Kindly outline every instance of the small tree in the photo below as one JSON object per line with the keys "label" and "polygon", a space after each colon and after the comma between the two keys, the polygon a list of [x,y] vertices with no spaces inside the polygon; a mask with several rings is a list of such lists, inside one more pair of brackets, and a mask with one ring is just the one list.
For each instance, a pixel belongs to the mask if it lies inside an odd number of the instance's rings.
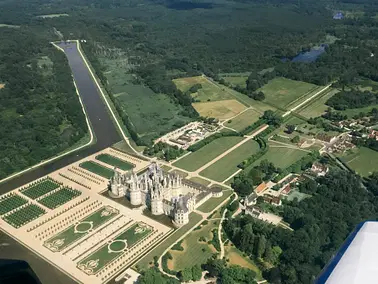
{"label": "small tree", "polygon": [[296,136],[293,138],[292,138],[291,142],[296,144],[300,142],[300,138],[298,135]]}
{"label": "small tree", "polygon": [[287,130],[285,131],[289,134],[290,134],[294,132],[296,127],[294,125],[290,124],[286,125]]}

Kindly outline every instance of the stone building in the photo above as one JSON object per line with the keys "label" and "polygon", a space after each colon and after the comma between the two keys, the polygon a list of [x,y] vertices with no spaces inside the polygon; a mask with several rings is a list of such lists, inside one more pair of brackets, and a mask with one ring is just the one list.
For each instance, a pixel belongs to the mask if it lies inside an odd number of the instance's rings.
{"label": "stone building", "polygon": [[164,214],[171,217],[176,225],[180,226],[189,223],[189,215],[194,209],[213,196],[210,190],[202,186],[184,179],[179,174],[173,173],[165,173],[158,164],[153,161],[146,171],[138,175],[132,170],[124,174],[120,173],[116,168],[114,171],[114,175],[109,182],[109,187],[110,195],[115,198],[119,198],[124,197],[128,198],[133,206],[145,206],[150,209],[153,215],[160,215]]}

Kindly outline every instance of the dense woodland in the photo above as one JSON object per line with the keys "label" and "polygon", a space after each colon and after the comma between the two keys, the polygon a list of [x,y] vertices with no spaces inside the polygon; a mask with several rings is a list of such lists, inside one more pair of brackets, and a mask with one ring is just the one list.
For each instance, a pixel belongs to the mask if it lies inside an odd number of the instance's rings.
{"label": "dense woodland", "polygon": [[[312,283],[320,271],[358,223],[367,220],[375,220],[378,212],[377,186],[378,178],[376,174],[364,185],[359,177],[351,173],[343,171],[334,171],[324,177],[318,178],[317,182],[309,181],[302,183],[300,190],[314,196],[299,202],[285,203],[283,215],[285,221],[290,223],[294,230],[293,232],[277,227],[271,226],[247,216],[225,221],[225,230],[227,234],[237,247],[257,260],[265,270],[264,275],[270,283]],[[272,265],[276,265],[276,267],[269,269]]]}
{"label": "dense woodland", "polygon": [[0,28],[0,82],[6,86],[0,90],[0,179],[59,153],[80,140],[88,130],[82,110],[74,87],[70,70],[65,56],[42,38],[35,35],[29,30],[18,29]]}

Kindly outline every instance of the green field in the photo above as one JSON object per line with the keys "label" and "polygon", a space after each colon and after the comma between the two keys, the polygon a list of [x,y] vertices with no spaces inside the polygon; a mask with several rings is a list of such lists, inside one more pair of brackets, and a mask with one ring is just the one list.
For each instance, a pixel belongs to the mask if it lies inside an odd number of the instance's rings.
{"label": "green field", "polygon": [[77,267],[84,272],[89,275],[96,274],[103,268],[112,261],[120,256],[126,252],[136,244],[147,236],[152,233],[152,228],[142,223],[137,223],[128,228],[116,237],[109,243],[105,244],[85,258],[78,263]]}
{"label": "green field", "polygon": [[91,161],[86,161],[78,165],[82,168],[101,176],[105,178],[109,179],[114,175],[114,171],[95,162]]}
{"label": "green field", "polygon": [[325,93],[318,96],[315,100],[311,100],[311,102],[307,105],[300,109],[296,111],[299,114],[307,118],[311,118],[320,116],[325,113],[329,106],[325,105],[326,101],[338,92],[340,92],[336,89],[328,89]]}
{"label": "green field", "polygon": [[202,225],[201,229],[192,231],[189,235],[185,237],[181,247],[184,247],[184,251],[169,250],[173,258],[170,262],[172,262],[172,268],[177,271],[194,266],[196,264],[203,264],[215,253],[215,249],[206,242],[200,242],[199,239],[201,237],[205,237],[207,242],[212,239],[212,230],[218,227],[219,223],[219,220],[215,221],[209,221],[207,225]]}
{"label": "green field", "polygon": [[246,106],[248,107],[252,107],[258,112],[262,115],[264,111],[269,110],[276,110],[276,107],[269,105],[261,101],[258,101],[251,98],[247,96],[232,89],[228,89],[228,92],[234,96],[235,98]]}
{"label": "green field", "polygon": [[48,193],[49,192],[54,190],[60,186],[60,184],[50,178],[46,178],[46,179],[38,181],[34,184],[31,185],[24,189],[20,190],[22,193],[32,199],[36,199]]}
{"label": "green field", "polygon": [[106,76],[110,90],[114,97],[116,105],[118,105],[122,112],[128,116],[135,128],[138,134],[145,139],[148,140],[161,136],[161,133],[166,133],[190,121],[189,118],[180,114],[184,109],[164,94],[158,94],[154,92],[149,88],[142,85],[134,84],[134,76],[129,69],[133,67],[127,65],[128,57],[122,50],[115,50],[115,54],[113,54],[112,59],[99,56],[99,59],[105,70],[104,75]]}
{"label": "green field", "polygon": [[226,179],[233,174],[238,170],[237,165],[241,163],[245,159],[259,151],[259,146],[257,142],[251,139],[240,146],[207,168],[203,170],[200,174],[201,175],[214,180],[221,182]]}
{"label": "green field", "polygon": [[200,149],[185,157],[173,164],[174,166],[179,167],[188,171],[194,171],[212,160],[221,154],[228,149],[235,145],[244,139],[242,137],[234,136],[229,137],[222,137],[217,139],[206,145]]}
{"label": "green field", "polygon": [[150,264],[154,262],[153,261],[154,256],[161,256],[164,251],[169,247],[175,243],[176,243],[179,238],[186,233],[196,224],[202,219],[202,216],[194,212],[192,212],[189,216],[189,223],[183,226],[178,229],[173,233],[165,240],[140,260],[136,265],[139,269],[145,270],[149,268]]}
{"label": "green field", "polygon": [[283,146],[279,145],[275,143],[269,143],[269,149],[267,153],[262,157],[253,163],[248,169],[260,164],[261,161],[266,159],[267,160],[272,163],[277,167],[283,168],[283,169],[291,165],[309,153],[301,150],[286,148]]}
{"label": "green field", "polygon": [[347,118],[351,118],[356,115],[357,115],[361,112],[365,113],[370,112],[373,108],[377,108],[378,110],[378,105],[372,105],[370,106],[361,108],[349,109],[347,109],[340,112],[344,114],[345,114],[349,117]]}
{"label": "green field", "polygon": [[364,147],[351,150],[340,156],[341,160],[347,164],[351,168],[364,177],[368,176],[372,173],[378,171],[378,152],[371,149]]}
{"label": "green field", "polygon": [[97,156],[96,155],[96,160],[98,160],[105,163],[118,168],[125,171],[129,170],[135,167],[134,166],[134,165],[127,162],[114,156],[107,154],[101,154]]}
{"label": "green field", "polygon": [[18,195],[14,194],[11,195],[11,196],[0,199],[0,215],[6,214],[7,213],[27,203],[28,201],[24,198]]}
{"label": "green field", "polygon": [[239,86],[243,88],[246,88],[246,82],[248,78],[250,73],[222,73],[218,75],[225,80],[227,82],[234,86]]}
{"label": "green field", "polygon": [[37,201],[41,204],[48,208],[53,209],[54,209],[81,195],[81,191],[64,187],[53,193]]}
{"label": "green field", "polygon": [[188,91],[193,85],[197,84],[201,84],[202,88],[197,91],[196,93],[192,93],[192,96],[196,101],[201,102],[212,101],[227,100],[234,99],[234,97],[224,90],[225,89],[210,81],[206,78],[201,76],[193,77],[174,79],[173,81],[178,89],[184,92]]}
{"label": "green field", "polygon": [[309,97],[314,93],[321,87],[315,85],[299,81],[296,81],[280,77],[271,80],[265,85],[257,91],[262,91],[265,95],[266,99],[263,101],[268,103],[284,109],[297,105]]}
{"label": "green field", "polygon": [[252,109],[247,110],[236,117],[232,119],[230,123],[226,122],[224,125],[231,128],[237,130],[235,131],[240,131],[251,125],[259,119],[260,115],[257,111]]}
{"label": "green field", "polygon": [[64,249],[76,241],[90,233],[90,230],[94,230],[104,223],[118,215],[118,210],[110,206],[104,206],[99,209],[95,212],[88,216],[82,219],[76,224],[71,226],[44,242],[44,246],[54,252],[60,251]]}
{"label": "green field", "polygon": [[228,191],[223,191],[223,193],[222,197],[212,197],[204,203],[197,208],[197,210],[198,210],[205,213],[209,213],[213,211],[217,206],[230,196],[233,192],[232,190],[226,190]]}
{"label": "green field", "polygon": [[192,181],[205,186],[208,186],[211,182],[202,178],[198,177],[193,177],[189,179],[191,180],[189,181]]}
{"label": "green field", "polygon": [[13,227],[18,228],[34,220],[47,212],[35,204],[30,204],[20,209],[19,209],[15,211],[3,218],[6,222],[13,226]]}

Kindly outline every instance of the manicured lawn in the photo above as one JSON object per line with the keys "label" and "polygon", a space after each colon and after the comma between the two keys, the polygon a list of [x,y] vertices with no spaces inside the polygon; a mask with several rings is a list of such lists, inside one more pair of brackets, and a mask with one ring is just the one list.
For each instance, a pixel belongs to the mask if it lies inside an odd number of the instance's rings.
{"label": "manicured lawn", "polygon": [[239,142],[243,140],[243,137],[232,136],[230,137],[222,137],[215,140],[196,151],[173,164],[173,165],[184,169],[190,171],[194,171],[212,160],[221,154],[228,149],[235,145]]}
{"label": "manicured lawn", "polygon": [[101,154],[97,156],[96,155],[96,160],[98,160],[105,163],[118,168],[125,171],[129,170],[135,167],[134,166],[134,165],[127,162],[114,156],[107,154]]}
{"label": "manicured lawn", "polygon": [[259,146],[257,142],[251,139],[234,150],[207,168],[203,170],[200,174],[208,178],[221,182],[226,179],[238,170],[237,165],[247,158],[253,154],[257,153],[259,150]]}
{"label": "manicured lawn", "polygon": [[[99,209],[95,212],[88,216],[80,220],[77,224],[72,225],[63,231],[54,236],[46,241],[45,240],[44,246],[55,252],[56,251],[60,251],[81,238],[85,236],[89,233],[89,229],[94,230],[104,223],[118,215],[119,211],[109,206],[104,206]],[[59,242],[58,240],[64,240],[63,242]]]}
{"label": "manicured lawn", "polygon": [[228,100],[234,97],[229,94],[221,87],[211,82],[206,78],[201,76],[196,77],[192,77],[175,79],[173,81],[179,90],[185,92],[189,90],[193,85],[197,84],[201,84],[202,88],[197,91],[196,93],[192,93],[192,96],[196,101],[205,102],[209,100],[211,101]]}
{"label": "manicured lawn", "polygon": [[208,200],[197,208],[200,211],[205,213],[209,213],[213,211],[217,206],[230,196],[233,192],[232,190],[226,190],[228,191],[223,191],[223,193],[222,197],[213,197]]}
{"label": "manicured lawn", "polygon": [[144,270],[148,269],[150,265],[153,261],[154,256],[161,256],[161,255],[167,248],[176,243],[179,238],[186,233],[196,224],[202,219],[202,216],[194,212],[192,212],[189,217],[189,223],[183,226],[178,229],[173,233],[165,240],[140,260],[136,265],[140,269]]}
{"label": "manicured lawn", "polygon": [[296,81],[280,77],[271,80],[265,85],[257,91],[262,91],[265,95],[266,99],[264,101],[276,106],[283,108],[286,108],[290,106],[293,107],[303,101],[310,96],[312,92],[316,90],[320,86],[299,81]]}
{"label": "manicured lawn", "polygon": [[202,178],[198,177],[193,177],[189,179],[191,180],[189,181],[192,181],[205,186],[208,186],[211,182]]}
{"label": "manicured lawn", "polygon": [[251,125],[259,119],[260,115],[261,114],[256,111],[257,110],[249,109],[232,119],[230,123],[226,122],[224,125],[228,127],[232,128],[238,131],[240,131]]}
{"label": "manicured lawn", "polygon": [[267,153],[262,157],[253,163],[249,168],[251,168],[255,166],[260,164],[261,161],[266,159],[270,162],[272,162],[276,166],[284,169],[308,154],[307,152],[300,150],[282,147],[279,145],[275,143],[269,143],[269,149]]}
{"label": "manicured lawn", "polygon": [[226,100],[216,101],[193,103],[192,105],[201,116],[207,117],[211,117],[216,118],[221,120],[230,118],[236,115],[246,109],[245,105],[234,99],[229,99],[231,100]]}
{"label": "manicured lawn", "polygon": [[[77,267],[82,270],[89,275],[95,274],[109,263],[120,256],[126,251],[131,248],[137,243],[150,234],[152,231],[151,227],[145,225],[141,223],[136,223],[138,224],[133,225],[117,236],[113,239],[111,243],[103,245],[98,249],[82,260],[78,263]],[[97,265],[91,265],[94,261]]]}
{"label": "manicured lawn", "polygon": [[345,163],[359,174],[363,176],[369,176],[372,172],[378,171],[378,152],[365,147],[354,149],[344,154],[340,157]]}
{"label": "manicured lawn", "polygon": [[21,190],[22,193],[30,198],[35,199],[42,196],[47,193],[54,190],[60,186],[60,184],[50,178],[48,178],[43,180],[39,181],[38,180],[36,184],[33,184],[26,188]]}
{"label": "manicured lawn", "polygon": [[328,89],[328,91],[324,92],[324,95],[318,95],[320,96],[313,100],[312,99],[310,104],[306,105],[305,107],[301,109],[296,111],[297,112],[301,115],[307,118],[317,117],[320,116],[325,113],[329,106],[325,105],[326,101],[338,92],[340,92],[336,89]]}
{"label": "manicured lawn", "polygon": [[80,167],[85,169],[96,174],[106,178],[109,179],[114,175],[114,171],[99,164],[95,162],[91,161],[85,161],[79,165]]}
{"label": "manicured lawn", "polygon": [[184,240],[181,247],[184,247],[184,251],[169,250],[173,258],[172,262],[173,266],[172,268],[177,271],[183,270],[185,268],[194,266],[196,264],[200,265],[205,263],[213,254],[216,250],[209,245],[208,246],[207,242],[199,242],[199,237],[205,237],[207,241],[212,240],[212,235],[211,230],[218,227],[219,223],[219,220],[215,221],[209,221],[207,225],[203,225],[201,229],[192,231]]}

